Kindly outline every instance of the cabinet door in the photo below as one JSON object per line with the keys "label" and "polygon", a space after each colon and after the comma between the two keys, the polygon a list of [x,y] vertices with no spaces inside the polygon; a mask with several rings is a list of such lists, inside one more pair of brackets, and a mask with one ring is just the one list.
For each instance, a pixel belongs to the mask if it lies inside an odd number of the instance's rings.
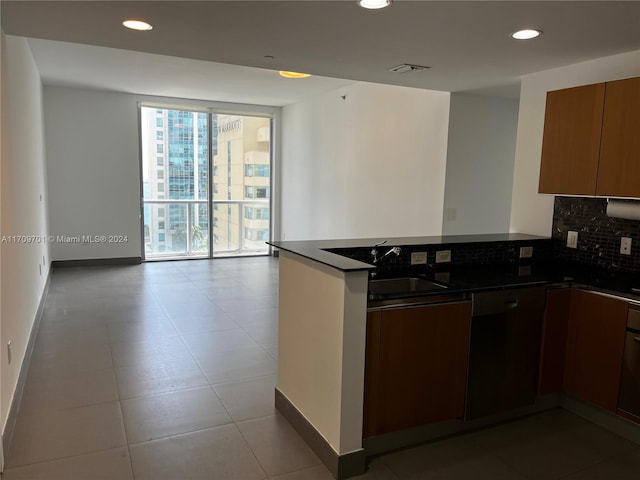
{"label": "cabinet door", "polygon": [[571,300],[571,288],[566,288],[548,290],[546,296],[546,304],[543,328],[538,393],[542,395],[562,391],[564,378],[566,348],[570,314]]}
{"label": "cabinet door", "polygon": [[569,350],[572,354],[573,362],[568,373],[568,393],[614,412],[616,411],[624,347],[627,311],[627,302],[594,293],[578,290],[574,290],[572,298]]}
{"label": "cabinet door", "polygon": [[363,417],[363,438],[367,438],[375,435],[379,430],[377,413],[379,409],[380,397],[380,384],[379,380],[380,364],[380,344],[381,322],[382,315],[381,311],[367,312],[365,359],[364,396]]}
{"label": "cabinet door", "polygon": [[606,83],[604,110],[600,157],[597,185],[597,195],[606,196],[640,197],[640,77]]}
{"label": "cabinet door", "polygon": [[365,436],[385,433],[463,416],[471,315],[471,302],[456,303],[389,310],[379,313],[379,332],[367,333],[374,343],[378,342],[378,356],[374,363],[377,374],[367,364],[369,386],[373,385],[378,391],[368,393],[365,385],[365,399],[370,395],[374,395],[373,410],[371,401],[365,400],[365,415],[373,415],[375,420],[365,422]]}
{"label": "cabinet door", "polygon": [[547,97],[539,185],[538,193],[585,195],[595,195],[600,145],[605,85],[602,83],[548,92]]}

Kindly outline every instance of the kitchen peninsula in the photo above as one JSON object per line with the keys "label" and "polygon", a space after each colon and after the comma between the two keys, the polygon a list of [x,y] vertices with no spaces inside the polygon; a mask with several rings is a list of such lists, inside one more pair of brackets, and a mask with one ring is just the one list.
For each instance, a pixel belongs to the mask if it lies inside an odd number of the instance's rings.
{"label": "kitchen peninsula", "polygon": [[[530,268],[533,262],[543,263],[553,257],[553,243],[549,238],[519,234],[497,234],[493,235],[478,235],[376,239],[272,242],[271,245],[279,249],[280,263],[278,376],[276,391],[276,406],[303,436],[338,479],[364,472],[366,452],[363,448],[363,411],[368,290],[370,274],[392,277],[400,274],[428,274],[446,280],[449,272],[435,264],[436,252],[449,251],[449,266],[462,268],[466,265],[506,265],[522,274],[509,275],[509,282],[519,285],[545,283],[549,280]],[[378,262],[373,265],[372,246],[387,241],[378,248]],[[401,253],[380,258],[394,247],[400,247]],[[462,285],[457,291],[470,290],[470,285]],[[477,281],[474,288],[483,288]],[[447,291],[457,290],[453,285]]]}

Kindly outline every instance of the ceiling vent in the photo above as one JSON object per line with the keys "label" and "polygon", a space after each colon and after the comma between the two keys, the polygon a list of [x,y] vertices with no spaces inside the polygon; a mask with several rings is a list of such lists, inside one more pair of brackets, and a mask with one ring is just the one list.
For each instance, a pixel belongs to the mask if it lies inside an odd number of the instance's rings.
{"label": "ceiling vent", "polygon": [[388,71],[396,73],[404,73],[418,71],[423,71],[428,69],[431,67],[409,64],[402,64],[389,68]]}

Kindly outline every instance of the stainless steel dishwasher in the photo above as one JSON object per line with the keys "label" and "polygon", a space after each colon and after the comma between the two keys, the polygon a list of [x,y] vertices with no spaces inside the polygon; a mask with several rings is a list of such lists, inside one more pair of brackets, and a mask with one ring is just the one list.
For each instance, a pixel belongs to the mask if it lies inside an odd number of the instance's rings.
{"label": "stainless steel dishwasher", "polygon": [[537,393],[540,347],[546,295],[546,287],[526,287],[478,293],[472,295],[472,315],[469,362],[465,411],[465,420],[470,420],[510,410],[534,403]]}
{"label": "stainless steel dishwasher", "polygon": [[630,306],[627,319],[627,326],[623,361],[620,386],[618,400],[618,410],[631,416],[635,421],[640,422],[640,310],[637,310]]}

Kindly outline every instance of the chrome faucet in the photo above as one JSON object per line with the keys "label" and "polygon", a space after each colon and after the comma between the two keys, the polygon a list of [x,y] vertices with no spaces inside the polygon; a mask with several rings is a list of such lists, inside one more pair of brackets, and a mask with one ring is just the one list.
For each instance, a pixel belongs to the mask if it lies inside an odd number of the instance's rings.
{"label": "chrome faucet", "polygon": [[381,242],[374,245],[371,251],[371,255],[373,256],[373,262],[374,264],[380,261],[381,259],[386,257],[391,254],[395,254],[398,257],[401,253],[401,248],[396,246],[391,248],[385,253],[382,256],[378,257],[378,251],[377,247],[378,247],[387,243],[387,239]]}
{"label": "chrome faucet", "polygon": [[401,252],[401,248],[396,246],[397,247],[393,247],[390,249],[377,260],[379,261],[391,254],[395,254],[395,256],[400,256]]}
{"label": "chrome faucet", "polygon": [[387,243],[387,239],[383,241],[376,244],[372,247],[371,254],[373,258],[373,263],[377,263],[378,259],[378,252],[377,247],[378,247]]}

